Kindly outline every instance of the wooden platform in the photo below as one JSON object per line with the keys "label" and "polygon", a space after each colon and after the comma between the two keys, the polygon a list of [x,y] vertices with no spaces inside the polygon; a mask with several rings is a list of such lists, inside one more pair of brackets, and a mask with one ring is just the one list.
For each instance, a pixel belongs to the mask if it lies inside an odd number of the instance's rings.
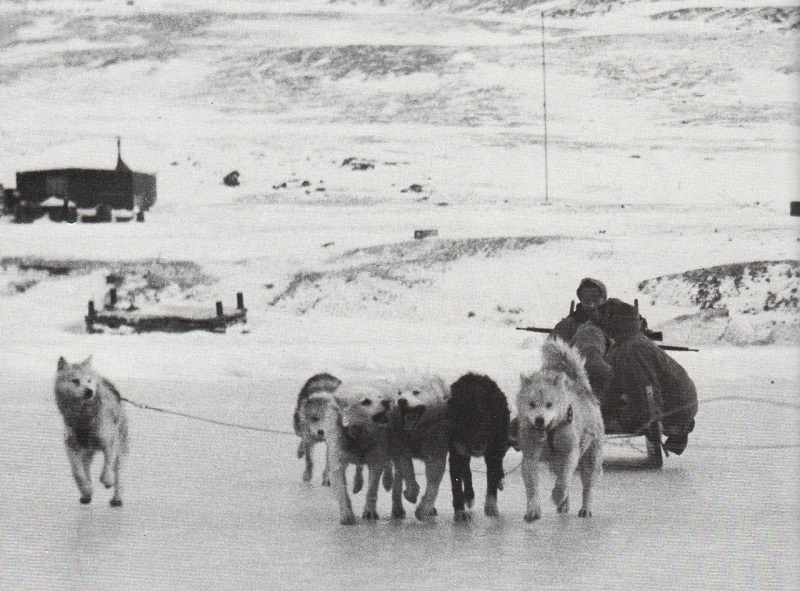
{"label": "wooden platform", "polygon": [[164,306],[152,311],[128,310],[106,310],[98,313],[92,300],[88,302],[88,313],[85,319],[87,332],[92,333],[104,332],[105,328],[116,330],[128,326],[134,333],[149,332],[185,332],[196,330],[224,333],[229,325],[247,322],[247,311],[244,305],[242,293],[237,293],[237,306],[234,312],[225,315],[222,302],[216,302],[216,309],[214,314],[185,308]]}

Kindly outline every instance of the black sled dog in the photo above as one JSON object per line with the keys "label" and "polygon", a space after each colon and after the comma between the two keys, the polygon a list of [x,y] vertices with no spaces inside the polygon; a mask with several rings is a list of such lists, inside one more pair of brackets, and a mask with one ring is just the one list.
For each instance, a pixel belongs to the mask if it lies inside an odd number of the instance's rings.
{"label": "black sled dog", "polygon": [[475,497],[470,466],[470,457],[484,457],[487,471],[487,486],[484,511],[487,516],[499,516],[497,497],[498,490],[502,489],[503,472],[503,460],[509,446],[509,406],[505,395],[492,379],[484,375],[467,373],[451,385],[451,397],[448,402],[450,418],[449,467],[453,498],[454,518],[455,522],[470,521],[471,515],[466,509],[472,507]]}

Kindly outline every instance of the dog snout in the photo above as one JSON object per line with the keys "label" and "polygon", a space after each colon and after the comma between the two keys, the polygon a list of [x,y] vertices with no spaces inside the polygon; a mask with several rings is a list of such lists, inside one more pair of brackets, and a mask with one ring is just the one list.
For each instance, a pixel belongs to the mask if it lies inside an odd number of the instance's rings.
{"label": "dog snout", "polygon": [[85,388],[83,392],[83,398],[87,400],[92,398],[94,394],[93,390],[89,388]]}
{"label": "dog snout", "polygon": [[324,437],[325,433],[326,432],[322,429],[318,429],[317,431],[317,435],[320,437]]}
{"label": "dog snout", "polygon": [[534,426],[538,429],[543,429],[545,425],[545,421],[543,417],[541,416],[537,416],[534,420]]}
{"label": "dog snout", "polygon": [[400,398],[397,403],[399,408],[404,411],[409,409],[409,405],[408,401],[404,398]]}
{"label": "dog snout", "polygon": [[389,410],[391,407],[391,401],[389,400],[382,400],[381,403],[384,409]]}

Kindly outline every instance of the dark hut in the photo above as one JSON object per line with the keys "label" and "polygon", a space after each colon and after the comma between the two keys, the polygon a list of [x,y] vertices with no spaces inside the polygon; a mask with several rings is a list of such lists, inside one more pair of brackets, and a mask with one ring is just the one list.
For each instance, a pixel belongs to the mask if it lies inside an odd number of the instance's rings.
{"label": "dark hut", "polygon": [[79,211],[94,210],[93,214],[86,216],[86,221],[111,221],[111,210],[124,210],[140,212],[147,211],[156,201],[156,175],[132,171],[121,159],[119,140],[117,166],[111,170],[97,169],[69,168],[16,172],[17,192],[15,209],[17,221],[29,221],[49,212],[45,205],[60,200],[66,210],[71,205]]}

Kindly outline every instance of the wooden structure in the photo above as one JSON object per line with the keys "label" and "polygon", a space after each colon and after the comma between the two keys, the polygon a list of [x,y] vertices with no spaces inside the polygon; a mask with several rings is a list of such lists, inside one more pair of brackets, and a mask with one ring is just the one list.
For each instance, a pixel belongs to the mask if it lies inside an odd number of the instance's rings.
{"label": "wooden structure", "polygon": [[221,300],[216,303],[216,309],[214,314],[206,314],[196,315],[163,313],[163,314],[144,313],[137,310],[116,310],[116,293],[112,288],[111,293],[111,305],[105,310],[98,312],[93,301],[88,301],[88,313],[85,319],[87,332],[92,333],[104,332],[102,326],[111,329],[118,329],[122,327],[129,327],[136,333],[157,331],[166,332],[186,332],[194,330],[203,330],[220,333],[224,333],[229,325],[247,322],[247,311],[244,305],[242,292],[237,293],[237,307],[233,313],[225,314]]}
{"label": "wooden structure", "polygon": [[420,240],[429,237],[434,237],[438,236],[438,229],[423,229],[419,230],[414,230],[414,240]]}

